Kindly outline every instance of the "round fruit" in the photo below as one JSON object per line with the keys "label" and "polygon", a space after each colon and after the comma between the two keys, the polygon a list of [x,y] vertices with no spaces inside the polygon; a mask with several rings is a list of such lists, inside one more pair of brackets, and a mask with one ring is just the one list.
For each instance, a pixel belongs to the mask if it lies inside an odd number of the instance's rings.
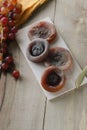
{"label": "round fruit", "polygon": [[15,79],[18,79],[20,76],[20,72],[18,70],[14,70],[12,73],[12,74]]}
{"label": "round fruit", "polygon": [[16,26],[13,26],[11,29],[11,30],[13,33],[17,33],[18,30],[17,30]]}
{"label": "round fruit", "polygon": [[5,59],[5,61],[9,64],[13,62],[13,60],[12,56],[7,56]]}
{"label": "round fruit", "polygon": [[28,59],[34,62],[41,62],[42,61],[47,57],[48,53],[49,45],[47,41],[43,39],[38,38],[34,40],[29,43],[27,50],[27,55]]}
{"label": "round fruit", "polygon": [[14,9],[14,5],[10,3],[9,3],[7,7],[9,10],[10,11]]}
{"label": "round fruit", "polygon": [[2,17],[1,20],[2,26],[6,26],[8,23],[8,18],[6,17]]}
{"label": "round fruit", "polygon": [[8,34],[8,38],[12,40],[16,39],[15,38],[15,34],[11,32],[11,33]]}
{"label": "round fruit", "polygon": [[8,26],[4,26],[3,28],[3,32],[6,33],[10,32],[9,31],[9,30]]}
{"label": "round fruit", "polygon": [[37,38],[41,38],[45,39],[50,43],[52,41],[53,41],[57,34],[56,31],[55,27],[53,26],[54,25],[48,22],[42,21],[44,22],[40,22],[32,26],[31,27],[29,30],[28,37],[29,35],[30,40]]}
{"label": "round fruit", "polygon": [[63,88],[65,84],[65,77],[63,71],[59,69],[60,68],[53,66],[51,66],[47,68],[46,69],[43,74],[41,78],[41,84],[44,89],[50,92],[56,92]]}
{"label": "round fruit", "polygon": [[2,68],[4,71],[8,70],[8,66],[9,67],[7,63],[3,63],[2,66]]}
{"label": "round fruit", "polygon": [[50,65],[58,66],[61,70],[65,70],[69,69],[72,65],[73,64],[72,57],[70,53],[67,49],[60,47],[54,47],[56,48],[51,48],[49,51],[49,53],[45,63],[47,66],[52,66]]}
{"label": "round fruit", "polygon": [[15,24],[13,20],[9,20],[8,25],[9,23],[9,26],[13,27]]}

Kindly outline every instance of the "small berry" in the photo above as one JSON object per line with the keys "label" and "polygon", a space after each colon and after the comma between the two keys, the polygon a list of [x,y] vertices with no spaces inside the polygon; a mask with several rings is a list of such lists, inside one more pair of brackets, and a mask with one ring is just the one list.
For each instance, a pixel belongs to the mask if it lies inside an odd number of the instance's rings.
{"label": "small berry", "polygon": [[8,25],[9,23],[9,26],[13,27],[15,24],[13,20],[9,20]]}
{"label": "small berry", "polygon": [[14,40],[15,38],[15,34],[13,33],[9,33],[8,36],[9,39]]}
{"label": "small berry", "polygon": [[9,28],[6,26],[4,26],[3,29],[4,32],[7,33],[9,32]]}
{"label": "small berry", "polygon": [[13,60],[12,56],[7,56],[5,59],[6,63],[10,64],[11,62],[12,64]]}
{"label": "small berry", "polygon": [[20,76],[20,72],[18,70],[14,70],[12,73],[12,74],[15,79],[18,79]]}
{"label": "small berry", "polygon": [[3,5],[0,9],[0,13],[4,15],[8,14],[9,10],[5,7]]}
{"label": "small berry", "polygon": [[5,26],[8,24],[8,18],[6,17],[2,17],[1,20],[2,25]]}
{"label": "small berry", "polygon": [[5,6],[5,8],[8,4],[8,2],[9,1],[6,0],[2,1],[3,6]]}
{"label": "small berry", "polygon": [[7,7],[10,11],[14,9],[14,5],[10,3],[9,3]]}
{"label": "small berry", "polygon": [[18,30],[17,30],[16,26],[12,26],[14,27],[10,30],[14,33],[17,33]]}
{"label": "small berry", "polygon": [[2,66],[2,68],[4,71],[8,70],[8,66],[9,67],[7,63],[3,63]]}
{"label": "small berry", "polygon": [[0,20],[3,16],[2,13],[1,15],[0,13]]}

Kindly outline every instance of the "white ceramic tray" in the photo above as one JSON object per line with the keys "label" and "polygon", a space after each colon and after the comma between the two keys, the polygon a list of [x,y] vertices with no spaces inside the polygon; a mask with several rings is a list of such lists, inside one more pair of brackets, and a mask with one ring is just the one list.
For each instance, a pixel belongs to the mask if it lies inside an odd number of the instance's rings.
{"label": "white ceramic tray", "polygon": [[[44,71],[46,67],[42,64],[32,63],[34,62],[29,61],[26,55],[26,50],[30,41],[29,36],[28,38],[28,33],[29,27],[32,25],[30,25],[24,28],[19,30],[16,36],[16,38],[17,42],[25,57],[28,63],[36,77],[36,78],[38,81],[40,85],[48,100],[54,99],[55,98],[68,92],[75,89],[76,88],[75,83],[76,79],[81,72],[81,68],[80,67],[76,61],[74,57],[73,56],[73,61],[74,63],[72,71],[66,76],[68,77],[65,85],[60,91],[54,93],[50,92],[47,91],[42,88],[41,83],[40,84],[42,74]],[[58,34],[59,36],[58,40],[51,46],[55,47],[53,46],[58,46],[66,48],[69,50],[65,42],[62,37]],[[47,21],[52,23],[53,22],[49,19],[51,18],[46,18],[39,21]],[[82,86],[82,85],[87,83],[87,78],[86,78],[82,81],[84,82],[80,85]],[[39,22],[38,20],[37,22]]]}

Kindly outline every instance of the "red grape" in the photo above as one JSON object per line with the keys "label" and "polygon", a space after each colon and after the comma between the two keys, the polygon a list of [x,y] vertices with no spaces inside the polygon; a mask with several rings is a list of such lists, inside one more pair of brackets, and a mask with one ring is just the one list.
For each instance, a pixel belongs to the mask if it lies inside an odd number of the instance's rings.
{"label": "red grape", "polygon": [[9,33],[8,36],[9,39],[14,40],[15,38],[15,34],[13,33]]}
{"label": "red grape", "polygon": [[15,79],[18,79],[20,76],[20,72],[18,70],[14,70],[12,73],[12,74]]}
{"label": "red grape", "polygon": [[7,14],[9,10],[3,6],[3,7],[0,8],[0,12],[1,14],[5,14],[6,15]]}
{"label": "red grape", "polygon": [[13,27],[15,24],[13,20],[9,20],[8,24],[9,22],[9,26]]}
{"label": "red grape", "polygon": [[6,26],[8,23],[8,18],[6,17],[2,17],[1,20],[2,26]]}
{"label": "red grape", "polygon": [[2,5],[6,7],[8,5],[8,1],[7,0],[3,0],[5,1],[2,1]]}
{"label": "red grape", "polygon": [[5,15],[0,14],[0,19]]}
{"label": "red grape", "polygon": [[17,29],[15,25],[11,30],[13,33],[17,33],[18,30]]}
{"label": "red grape", "polygon": [[4,26],[3,28],[3,32],[8,33],[9,31],[9,30],[8,26]]}
{"label": "red grape", "polygon": [[10,3],[9,3],[7,7],[10,11],[14,9],[14,5]]}
{"label": "red grape", "polygon": [[9,67],[7,63],[3,63],[2,66],[2,68],[4,71],[9,69],[7,68]]}
{"label": "red grape", "polygon": [[6,63],[10,64],[11,62],[12,64],[13,60],[12,56],[7,56],[5,59]]}

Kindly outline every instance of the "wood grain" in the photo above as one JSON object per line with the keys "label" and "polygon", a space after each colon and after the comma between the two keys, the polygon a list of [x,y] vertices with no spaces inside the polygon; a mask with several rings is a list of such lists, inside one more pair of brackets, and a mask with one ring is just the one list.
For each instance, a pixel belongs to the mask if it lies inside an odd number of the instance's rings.
{"label": "wood grain", "polygon": [[[66,0],[57,0],[56,3],[56,9],[54,22],[57,28],[63,37],[66,42],[68,46],[71,50],[73,54],[82,68],[87,64],[87,60],[85,60],[85,58],[87,54],[87,45],[86,41],[87,37],[86,30],[87,23],[85,19],[86,19],[86,16],[83,16],[82,13],[84,10],[82,9],[86,8],[85,10],[86,12],[84,13],[87,13],[87,7],[84,7],[86,3],[86,0],[84,1],[72,0],[74,1],[69,0],[65,1]],[[55,101],[49,102],[47,100],[47,106],[45,118],[45,130],[53,130],[54,128],[57,130],[86,130],[87,128],[87,104],[86,100],[87,96],[87,85],[86,85],[82,88],[80,88],[80,89],[69,94],[63,96],[54,100]]]}
{"label": "wood grain", "polygon": [[[86,85],[81,88],[56,99],[52,101],[48,101],[39,86],[35,78],[24,57],[17,45],[13,43],[11,47],[11,48],[17,67],[20,71],[22,76],[20,80],[16,81],[15,82],[14,78],[9,75],[7,75],[6,84],[5,96],[4,100],[0,114],[0,130],[55,130],[87,130],[87,100],[86,102],[87,96],[87,85]],[[31,19],[28,20],[24,26],[26,26],[36,21],[46,17],[49,16],[53,21],[55,25],[57,30],[62,36],[71,50],[76,59],[82,68],[84,68],[87,63],[86,57],[87,53],[87,1],[85,0],[66,0],[68,1],[62,0],[50,0],[48,3],[36,11],[31,18]]]}
{"label": "wood grain", "polygon": [[[11,75],[7,75],[6,86],[5,96],[2,108],[0,114],[0,130],[21,130],[42,130],[44,127],[45,108],[46,106],[46,98],[39,86],[39,85],[36,80],[24,57],[19,49],[17,45],[17,43],[12,43],[11,48],[10,50],[12,51],[16,65],[17,69],[19,69],[21,73],[21,79],[17,81],[15,81],[13,77]],[[50,11],[50,5],[52,9],[52,13],[53,13],[54,5],[53,7],[53,2],[48,3],[48,7],[43,7],[45,8],[44,12],[43,9],[42,7],[40,13],[38,9],[36,16],[32,17],[32,18],[29,23],[34,22],[35,20],[43,18],[42,14],[43,12],[43,14],[45,18],[45,13],[48,17],[50,15],[51,17],[49,10],[47,14],[45,12],[45,11],[49,9]],[[42,13],[41,12],[42,10]]]}

